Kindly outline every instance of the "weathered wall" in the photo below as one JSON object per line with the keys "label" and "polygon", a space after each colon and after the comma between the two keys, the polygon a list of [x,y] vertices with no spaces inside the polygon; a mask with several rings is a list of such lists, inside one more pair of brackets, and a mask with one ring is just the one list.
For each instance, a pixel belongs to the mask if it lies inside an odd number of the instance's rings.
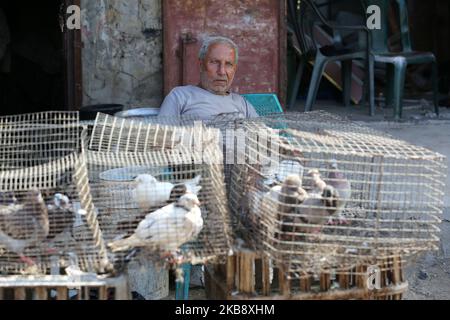
{"label": "weathered wall", "polygon": [[83,47],[82,52],[83,74],[83,105],[106,103],[120,103],[129,108],[133,107],[158,107],[162,100],[163,75],[162,70],[162,36],[161,13],[161,0],[103,0],[95,1],[81,0],[82,16],[82,35]]}

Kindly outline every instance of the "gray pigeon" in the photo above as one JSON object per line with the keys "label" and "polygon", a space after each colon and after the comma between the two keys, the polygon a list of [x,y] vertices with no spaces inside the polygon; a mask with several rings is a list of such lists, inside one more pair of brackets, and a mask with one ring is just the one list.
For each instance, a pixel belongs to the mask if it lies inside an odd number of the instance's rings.
{"label": "gray pigeon", "polygon": [[49,230],[49,224],[47,207],[39,190],[33,189],[28,192],[22,203],[14,203],[4,206],[0,206],[0,244],[10,251],[19,255],[22,261],[30,265],[35,265],[34,261],[23,254],[25,249],[32,246],[38,245],[48,236]]}
{"label": "gray pigeon", "polygon": [[349,181],[346,177],[344,173],[338,169],[337,161],[333,158],[330,165],[330,170],[326,180],[327,185],[333,186],[336,191],[338,195],[336,203],[336,211],[334,215],[338,218],[337,223],[340,224],[346,224],[347,222],[342,214],[348,201],[350,200],[352,190],[351,189],[351,185]]}

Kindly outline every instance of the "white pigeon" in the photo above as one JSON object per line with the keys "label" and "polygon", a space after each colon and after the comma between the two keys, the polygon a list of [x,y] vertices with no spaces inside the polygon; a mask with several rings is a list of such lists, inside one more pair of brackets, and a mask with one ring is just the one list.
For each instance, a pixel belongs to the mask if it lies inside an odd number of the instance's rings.
{"label": "white pigeon", "polygon": [[201,188],[199,184],[202,175],[197,175],[194,179],[185,181],[183,183],[175,184],[168,182],[161,182],[149,174],[139,174],[136,178],[137,185],[133,192],[134,199],[138,205],[143,210],[148,210],[152,208],[166,203],[170,199],[175,187],[181,187],[186,188],[181,191],[197,194]]}
{"label": "white pigeon", "polygon": [[130,237],[123,239],[110,242],[108,245],[113,252],[122,251],[137,247],[148,247],[165,251],[174,252],[182,245],[187,242],[194,240],[203,228],[203,221],[199,207],[200,203],[196,195],[192,193],[186,193],[175,202],[165,206],[162,208],[146,215],[145,219],[139,223],[134,233]]}

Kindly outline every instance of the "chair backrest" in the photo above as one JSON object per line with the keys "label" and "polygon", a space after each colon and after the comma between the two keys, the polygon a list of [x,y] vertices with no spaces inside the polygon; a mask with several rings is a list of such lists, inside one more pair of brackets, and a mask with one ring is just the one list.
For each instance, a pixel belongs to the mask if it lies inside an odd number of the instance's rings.
{"label": "chair backrest", "polygon": [[[363,4],[367,7],[371,5],[377,5],[380,9],[381,29],[370,29],[371,37],[371,49],[373,53],[386,53],[390,52],[388,45],[389,31],[389,6],[392,0],[362,0]],[[407,52],[412,50],[411,45],[409,30],[407,5],[405,0],[395,0],[398,7],[398,20],[400,29],[403,52]]]}
{"label": "chair backrest", "polygon": [[255,110],[259,116],[263,116],[274,113],[282,113],[283,110],[279,101],[276,94],[272,93],[253,93],[251,94],[242,94],[242,96],[254,106]]}
{"label": "chair backrest", "polygon": [[[292,30],[294,31],[302,53],[310,56],[314,55],[317,49],[325,45],[334,45],[336,48],[345,46],[342,39],[355,31],[345,31],[334,26],[355,26],[360,25],[363,20],[362,4],[360,0],[351,0],[352,10],[350,11],[342,10],[338,0],[332,1],[328,1],[325,5],[329,6],[328,11],[338,11],[342,14],[348,13],[353,17],[357,17],[362,20],[355,22],[355,20],[347,21],[330,20],[325,14],[321,8],[324,4],[318,4],[313,0],[289,0],[289,23]],[[330,40],[324,43],[323,34],[328,34]]]}

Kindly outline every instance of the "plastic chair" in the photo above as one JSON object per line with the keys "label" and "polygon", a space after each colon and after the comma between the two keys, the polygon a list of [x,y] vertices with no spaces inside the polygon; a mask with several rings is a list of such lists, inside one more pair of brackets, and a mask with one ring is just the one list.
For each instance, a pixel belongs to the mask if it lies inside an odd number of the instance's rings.
{"label": "plastic chair", "polygon": [[[305,111],[310,111],[316,99],[321,78],[328,63],[335,61],[341,61],[341,66],[343,101],[345,106],[350,105],[350,97],[352,70],[352,60],[359,59],[369,63],[369,54],[367,47],[369,34],[366,26],[345,26],[333,24],[325,19],[313,0],[302,0],[299,9],[297,7],[297,0],[288,0],[290,24],[300,48],[297,54],[299,55],[300,61],[289,102],[289,108],[293,107],[295,103],[300,85],[304,67],[309,61],[313,61],[314,66],[306,101],[305,107]],[[321,46],[316,39],[316,32],[318,27],[330,30],[333,37],[333,45]],[[356,46],[347,46],[342,40],[342,32],[356,32],[358,36],[358,42]],[[367,80],[374,78],[366,75]],[[368,68],[369,72],[373,72],[373,69]],[[369,111],[373,114],[373,108]],[[356,3],[360,6],[359,2]]]}
{"label": "plastic chair", "polygon": [[253,93],[251,94],[242,94],[243,97],[251,103],[254,107],[259,116],[263,116],[274,113],[282,113],[283,110],[279,101],[276,94],[272,93]]}
{"label": "plastic chair", "polygon": [[[395,0],[398,6],[398,18],[401,34],[402,52],[391,52],[388,47],[388,32],[389,28],[388,13],[390,2],[391,0],[361,0],[364,6],[377,5],[381,10],[381,29],[370,29],[370,52],[374,61],[387,64],[387,82],[386,99],[387,105],[392,105],[394,109],[394,117],[397,119],[402,117],[402,100],[407,66],[411,64],[421,64],[432,63],[432,82],[433,87],[435,112],[439,116],[438,95],[438,72],[436,59],[433,53],[429,52],[419,52],[412,49],[409,30],[407,5],[405,0]],[[370,81],[370,103],[374,105],[374,80]],[[373,75],[374,64],[370,62],[370,67]]]}

